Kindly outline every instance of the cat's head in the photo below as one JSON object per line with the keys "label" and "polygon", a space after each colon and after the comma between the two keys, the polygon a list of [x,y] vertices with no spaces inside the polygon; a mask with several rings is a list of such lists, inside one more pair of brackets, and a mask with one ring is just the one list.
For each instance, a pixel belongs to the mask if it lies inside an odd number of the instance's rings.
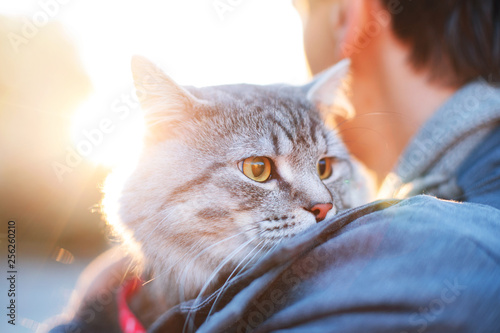
{"label": "cat's head", "polygon": [[146,137],[143,152],[136,169],[124,184],[119,200],[119,215],[121,222],[140,246],[145,266],[161,283],[171,286],[182,281],[186,298],[197,294],[219,264],[227,259],[227,266],[221,272],[231,270],[240,262],[258,257],[275,244],[298,233],[343,209],[365,202],[367,198],[367,191],[357,165],[351,158],[338,135],[326,127],[317,105],[331,103],[331,96],[347,72],[348,60],[340,63],[308,86],[298,87],[283,85],[260,86],[252,85],[232,85],[201,88],[181,87],[146,59],[135,57],[132,64],[134,79],[145,117]]}

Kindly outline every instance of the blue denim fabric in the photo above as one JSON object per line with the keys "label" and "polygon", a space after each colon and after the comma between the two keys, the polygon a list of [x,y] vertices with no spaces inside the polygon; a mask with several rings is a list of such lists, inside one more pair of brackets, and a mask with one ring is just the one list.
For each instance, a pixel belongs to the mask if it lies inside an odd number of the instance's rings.
{"label": "blue denim fabric", "polygon": [[474,202],[489,205],[500,209],[500,126],[498,126],[467,158],[458,170],[457,179],[457,183],[464,193],[461,199],[468,202]]}

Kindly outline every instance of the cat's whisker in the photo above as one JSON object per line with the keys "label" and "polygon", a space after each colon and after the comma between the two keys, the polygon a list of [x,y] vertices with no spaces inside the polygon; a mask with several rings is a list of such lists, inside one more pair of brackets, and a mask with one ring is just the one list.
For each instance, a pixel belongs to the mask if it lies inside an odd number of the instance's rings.
{"label": "cat's whisker", "polygon": [[224,242],[230,240],[239,236],[247,232],[252,231],[258,228],[257,226],[253,226],[253,227],[248,228],[236,234],[229,236],[218,241],[212,244],[205,248],[189,261],[193,261],[197,259],[207,251],[208,251],[214,247],[219,245]]}
{"label": "cat's whisker", "polygon": [[[122,280],[121,283],[126,278],[136,265],[136,262],[133,260],[131,260],[128,264],[123,274]],[[161,225],[171,214],[168,214],[162,219],[160,223],[157,223],[153,229],[151,231],[146,238],[147,240]],[[153,278],[143,283],[142,285],[145,285],[155,279]]]}
{"label": "cat's whisker", "polygon": [[224,266],[237,254],[249,244],[254,241],[259,237],[255,236],[254,237],[241,244],[228,255],[214,270],[205,283],[205,284],[199,293],[195,301],[195,305],[199,300],[202,295],[206,290],[211,281],[212,281]]}
{"label": "cat's whisker", "polygon": [[[205,240],[200,238],[197,242],[190,246],[190,248],[179,258],[173,263],[166,268],[160,273],[153,277],[149,280],[142,285],[144,285],[167,274],[180,262],[186,257],[190,255],[193,250],[201,245]],[[237,234],[232,235],[217,242],[207,247],[200,252],[194,257],[190,259],[189,264],[183,269],[185,270],[190,267],[191,263],[205,252],[218,245],[226,241],[236,237],[249,231],[256,229],[256,227],[252,227],[245,230]],[[180,275],[179,280],[184,280],[186,272]]]}
{"label": "cat's whisker", "polygon": [[[209,286],[212,281],[217,275],[227,264],[233,257],[246,247],[252,242],[256,240],[259,236],[255,236],[243,243],[230,253],[214,270],[207,280],[193,303],[192,307],[196,307],[200,302],[202,296]],[[195,319],[191,320],[191,312],[189,312],[187,316],[185,325],[184,326],[183,333],[185,330],[187,324],[188,326],[188,331],[192,331],[194,324],[194,320]],[[183,290],[183,285],[181,287]]]}
{"label": "cat's whisker", "polygon": [[[282,244],[282,242],[278,242],[276,243],[269,248],[264,256],[272,252]],[[266,244],[267,246],[267,243]]]}
{"label": "cat's whisker", "polygon": [[[158,223],[156,223],[155,227],[151,230],[145,238],[145,239],[149,239],[154,232],[156,232],[159,227],[172,215],[174,214],[171,212],[170,212],[164,216]],[[164,211],[162,211],[156,214],[159,215],[162,213],[164,213]]]}
{"label": "cat's whisker", "polygon": [[[241,262],[235,269],[230,276],[219,290],[217,293],[217,296],[212,305],[207,318],[210,317],[217,304],[218,300],[224,292],[227,286],[231,281],[236,279],[243,274],[246,270],[246,268],[254,259],[271,241],[269,240],[263,240],[250,252],[252,252],[256,249],[260,246],[260,247],[258,251],[252,256],[238,272],[233,278],[232,276],[236,271],[241,264]],[[275,250],[280,244],[280,241],[269,248],[262,256],[263,257]],[[247,255],[242,261],[246,259]],[[261,247],[260,245],[263,243],[264,243]]]}
{"label": "cat's whisker", "polygon": [[[198,258],[208,251],[224,242],[230,240],[250,231],[252,231],[259,228],[257,226],[253,226],[253,227],[248,228],[238,233],[225,238],[218,241],[205,248],[193,257],[192,257],[187,265],[183,269],[181,274],[179,274],[179,279],[178,281],[180,286],[182,283],[182,281],[185,281],[188,271],[192,266]],[[185,300],[184,293],[184,288],[180,288],[180,296],[181,300]],[[255,239],[255,236],[254,238],[251,239]]]}
{"label": "cat's whisker", "polygon": [[[239,275],[240,277],[240,272],[243,272],[245,269],[254,259],[260,252],[263,248],[263,246],[261,247],[259,246],[267,240],[263,240],[253,248],[240,262],[235,268],[230,275],[226,280],[226,282],[221,286],[217,292],[217,295],[207,317],[207,318],[211,316],[212,312],[216,305],[218,300],[220,297],[224,292],[227,286],[232,280],[234,274],[238,271],[238,272],[234,277],[235,280]],[[247,260],[248,256],[249,257],[258,247],[259,249],[251,258]],[[244,266],[239,269],[240,267],[245,262]]]}
{"label": "cat's whisker", "polygon": [[188,251],[187,251],[173,263],[163,270],[163,272],[153,277],[149,280],[143,283],[143,285],[145,285],[151,282],[156,279],[161,277],[165,274],[168,274],[170,271],[172,269],[180,262],[186,257],[191,254],[191,251],[198,247],[202,244],[204,240],[200,239],[197,241],[192,245],[191,246]]}
{"label": "cat's whisker", "polygon": [[[159,223],[157,223],[154,227],[147,235],[144,239],[149,239],[153,233],[157,231],[157,230],[172,214],[173,213],[169,213],[162,218]],[[131,269],[131,268],[134,264],[134,263],[132,260],[127,269],[127,274]],[[151,278],[151,279],[147,281],[142,284],[143,286],[149,283],[155,279],[156,278]]]}

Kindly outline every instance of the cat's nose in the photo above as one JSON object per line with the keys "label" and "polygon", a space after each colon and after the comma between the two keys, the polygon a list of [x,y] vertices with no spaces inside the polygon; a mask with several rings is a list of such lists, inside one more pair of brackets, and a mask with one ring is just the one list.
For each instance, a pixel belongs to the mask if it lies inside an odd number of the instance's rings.
{"label": "cat's nose", "polygon": [[314,214],[317,222],[324,220],[327,214],[333,207],[334,206],[330,203],[324,203],[320,204],[317,204],[310,208],[309,211]]}

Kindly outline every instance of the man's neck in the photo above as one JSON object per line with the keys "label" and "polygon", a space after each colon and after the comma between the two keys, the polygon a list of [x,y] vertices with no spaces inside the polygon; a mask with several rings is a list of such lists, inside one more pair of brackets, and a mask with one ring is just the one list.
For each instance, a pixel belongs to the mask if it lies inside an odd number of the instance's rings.
{"label": "man's neck", "polygon": [[429,84],[426,73],[417,73],[408,63],[406,53],[396,47],[379,57],[372,57],[368,62],[366,56],[359,60],[353,57],[352,75],[352,97],[356,114],[354,118],[341,124],[339,130],[349,149],[356,157],[375,173],[379,185],[392,169],[406,146],[419,129],[446,100],[457,90],[435,84]]}

